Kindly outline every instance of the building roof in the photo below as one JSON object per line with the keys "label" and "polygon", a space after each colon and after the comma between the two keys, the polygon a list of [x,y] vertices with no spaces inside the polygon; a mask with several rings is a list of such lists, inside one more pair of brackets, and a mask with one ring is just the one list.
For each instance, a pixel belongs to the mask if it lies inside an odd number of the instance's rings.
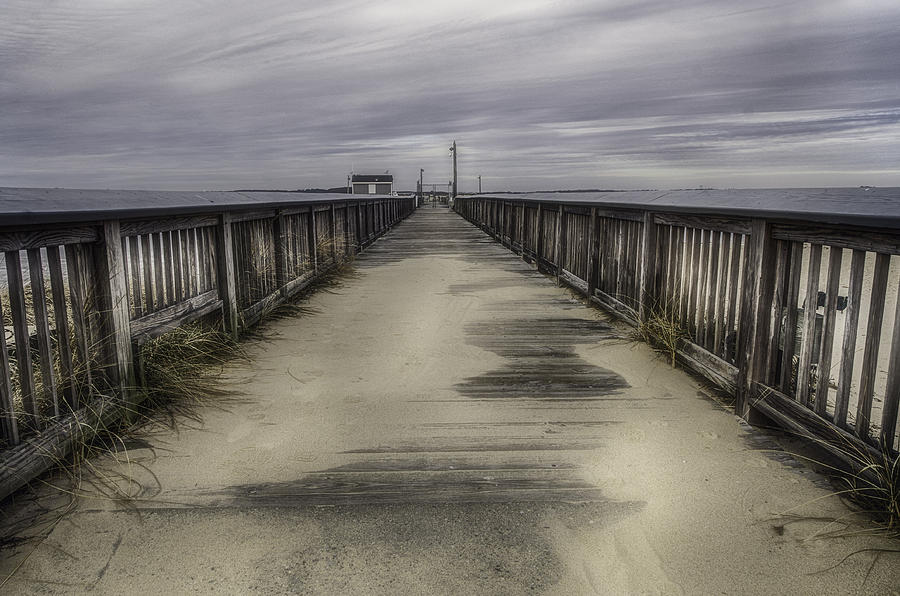
{"label": "building roof", "polygon": [[364,174],[352,174],[352,183],[393,183],[393,176],[389,174],[378,174],[374,175]]}

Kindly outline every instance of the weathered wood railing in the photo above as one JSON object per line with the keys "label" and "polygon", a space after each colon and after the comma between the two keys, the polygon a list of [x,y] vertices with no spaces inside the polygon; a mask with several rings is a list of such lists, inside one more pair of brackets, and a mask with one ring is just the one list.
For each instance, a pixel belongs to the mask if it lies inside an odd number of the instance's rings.
{"label": "weathered wood railing", "polygon": [[837,455],[845,455],[849,447],[871,452],[898,450],[898,407],[900,396],[900,227],[894,219],[848,217],[848,225],[813,223],[796,214],[724,216],[729,210],[606,204],[527,198],[457,197],[455,210],[517,253],[635,325],[664,315],[684,335],[677,354],[684,364],[736,395],[736,412],[745,419],[758,412],[788,428],[820,439]]}
{"label": "weathered wood railing", "polygon": [[[0,258],[7,281],[0,291],[0,500],[63,456],[80,429],[126,414],[136,405],[134,353],[144,341],[201,317],[216,316],[231,335],[257,322],[266,310],[289,298],[345,256],[361,250],[416,208],[414,198],[328,196],[281,195],[242,202],[246,194],[216,193],[189,195],[186,203],[162,216],[153,204],[160,193],[127,193],[127,199],[147,207],[113,208],[38,214],[13,210],[0,219]],[[15,188],[4,192],[15,199]]]}

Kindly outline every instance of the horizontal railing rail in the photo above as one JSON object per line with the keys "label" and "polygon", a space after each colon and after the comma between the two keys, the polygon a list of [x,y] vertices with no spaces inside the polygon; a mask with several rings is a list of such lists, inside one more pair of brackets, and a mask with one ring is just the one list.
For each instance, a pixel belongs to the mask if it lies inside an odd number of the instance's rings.
{"label": "horizontal railing rail", "polygon": [[514,251],[632,324],[650,330],[665,323],[678,339],[677,356],[684,364],[736,396],[735,413],[748,420],[757,412],[789,429],[821,440],[830,449],[845,458],[849,450],[898,453],[900,390],[900,233],[893,220],[878,228],[878,218],[854,218],[852,226],[803,220],[801,213],[772,213],[753,218],[749,209],[738,215],[724,215],[721,209],[676,209],[637,204],[576,204],[525,197],[462,196],[455,200],[454,210]]}
{"label": "horizontal railing rail", "polygon": [[115,214],[117,218],[92,220],[81,210],[74,225],[61,223],[59,213],[11,215],[0,221],[0,258],[6,282],[0,285],[0,462],[0,499],[25,483],[64,454],[86,419],[106,421],[134,410],[141,392],[136,390],[136,353],[145,341],[202,317],[216,316],[226,331],[233,335],[259,321],[266,312],[291,297],[344,258],[364,248],[415,209],[415,198],[375,196],[288,200],[282,195],[277,202],[241,201],[225,193],[225,200],[216,210],[199,200],[193,213],[188,203],[161,217],[156,207],[93,211],[104,216]]}

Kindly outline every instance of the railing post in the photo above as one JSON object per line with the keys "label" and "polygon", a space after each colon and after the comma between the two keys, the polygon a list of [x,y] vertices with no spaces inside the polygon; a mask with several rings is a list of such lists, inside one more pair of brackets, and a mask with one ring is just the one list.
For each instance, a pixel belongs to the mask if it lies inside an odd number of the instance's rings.
{"label": "railing post", "polygon": [[102,353],[106,372],[110,383],[128,406],[127,418],[133,417],[134,378],[133,355],[130,327],[129,297],[127,292],[126,271],[120,233],[120,224],[118,220],[110,220],[103,223],[98,249],[94,251],[96,282],[96,292],[99,303]]}
{"label": "railing post", "polygon": [[737,361],[738,367],[735,410],[736,414],[752,423],[750,403],[752,385],[760,376],[760,356],[766,353],[764,343],[772,337],[770,332],[772,298],[775,280],[775,243],[772,237],[770,223],[763,219],[753,219],[744,279],[744,290],[740,299],[740,321],[737,348]]}
{"label": "railing post", "polygon": [[331,202],[329,213],[329,221],[331,238],[332,254],[332,260],[333,264],[337,262],[337,247],[336,224],[336,211],[335,204]]}
{"label": "railing post", "polygon": [[536,235],[535,244],[536,262],[540,271],[540,261],[542,257],[544,248],[543,217],[543,203],[538,203],[535,229]]}
{"label": "railing post", "polygon": [[[223,303],[223,325],[226,333],[237,338],[239,325],[238,310],[236,295],[236,279],[234,267],[234,257],[231,218],[230,213],[223,213],[216,228],[216,237],[217,285],[219,296]],[[276,241],[276,255],[278,249]]]}
{"label": "railing post", "polygon": [[525,222],[526,206],[524,200],[520,206],[521,208],[517,223],[517,235],[519,239],[520,249],[520,255],[525,258],[526,245],[525,238]]}
{"label": "railing post", "polygon": [[587,289],[588,299],[592,298],[597,287],[597,267],[599,252],[599,237],[597,208],[591,208],[589,219],[588,250],[588,258]]}
{"label": "railing post", "polygon": [[657,266],[657,247],[658,229],[652,212],[645,211],[643,215],[641,252],[640,259],[640,285],[638,297],[639,301],[639,318],[641,322],[646,321],[653,307],[653,303],[656,299],[655,292],[655,282]]}
{"label": "railing post", "polygon": [[315,205],[311,205],[309,215],[307,219],[308,233],[307,235],[309,244],[310,263],[313,269],[314,273],[318,273],[317,234],[316,216]]}
{"label": "railing post", "polygon": [[287,243],[286,240],[285,219],[281,211],[278,211],[273,221],[273,232],[276,286],[281,294],[284,295],[284,289],[286,282],[287,274],[287,254],[285,248]]}
{"label": "railing post", "polygon": [[565,211],[564,204],[559,204],[556,226],[555,244],[554,255],[554,259],[556,266],[556,276],[557,284],[559,284],[563,266],[564,255],[566,250],[566,238]]}

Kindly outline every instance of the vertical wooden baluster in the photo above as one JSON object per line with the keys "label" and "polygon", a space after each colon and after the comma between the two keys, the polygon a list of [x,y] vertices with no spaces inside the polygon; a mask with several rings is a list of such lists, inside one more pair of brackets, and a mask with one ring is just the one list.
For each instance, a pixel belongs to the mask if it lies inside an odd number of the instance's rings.
{"label": "vertical wooden baluster", "polygon": [[804,309],[803,338],[801,349],[800,361],[797,370],[797,400],[805,406],[809,406],[811,401],[809,377],[811,365],[817,358],[819,345],[815,341],[817,302],[822,250],[822,245],[811,243],[809,253],[809,264],[807,273],[806,300]]}
{"label": "vertical wooden baluster", "polygon": [[175,268],[173,262],[173,256],[171,242],[171,232],[166,231],[161,234],[161,241],[163,248],[164,263],[166,284],[166,302],[170,305],[178,301],[178,299],[175,294],[174,281]]}
{"label": "vertical wooden baluster", "polygon": [[815,412],[821,416],[825,416],[826,412],[830,380],[834,332],[843,252],[841,248],[830,247],[826,289],[826,298],[817,370],[818,374],[816,390]]}
{"label": "vertical wooden baluster", "polygon": [[[39,366],[43,388],[43,398],[52,405],[52,417],[59,417],[59,410],[56,377],[53,364],[53,353],[51,347],[49,321],[46,300],[46,295],[41,252],[39,248],[27,250],[32,295],[35,331],[38,342]],[[118,237],[115,242],[120,243]]]}
{"label": "vertical wooden baluster", "polygon": [[75,410],[79,409],[82,395],[89,396],[93,393],[93,375],[91,359],[91,340],[90,325],[86,315],[87,304],[89,299],[87,294],[88,284],[86,283],[87,273],[85,269],[88,260],[85,255],[86,249],[81,245],[65,245],[66,265],[68,274],[69,290],[71,301],[72,320],[75,343],[74,355],[78,357],[78,366],[83,367],[83,378],[77,374],[74,379],[73,397],[71,407]]}
{"label": "vertical wooden baluster", "polygon": [[853,369],[855,359],[862,291],[864,279],[865,261],[866,253],[862,250],[853,250],[851,261],[848,297],[848,303],[846,309],[839,375],[834,416],[834,423],[841,428],[847,428],[847,420]]}
{"label": "vertical wooden baluster", "polygon": [[721,242],[719,264],[717,275],[718,281],[716,299],[716,315],[711,350],[715,354],[721,358],[725,359],[724,338],[725,323],[727,319],[727,289],[728,267],[731,243],[731,234],[727,233],[721,233]]}
{"label": "vertical wooden baluster", "polygon": [[139,318],[144,315],[141,276],[141,264],[139,244],[141,240],[136,236],[132,236],[128,238],[129,250],[129,260],[131,267],[131,274],[130,293],[132,297],[134,305],[134,318]]}
{"label": "vertical wooden baluster", "polygon": [[153,233],[151,236],[155,285],[155,301],[158,307],[161,308],[167,305],[165,293],[165,287],[163,271],[161,237],[161,233]]}
{"label": "vertical wooden baluster", "polygon": [[863,357],[855,426],[855,431],[858,437],[868,440],[871,421],[871,413],[878,359],[890,260],[890,256],[882,253],[876,253],[866,338]]}
{"label": "vertical wooden baluster", "polygon": [[50,246],[46,248],[48,259],[56,336],[62,387],[66,403],[71,408],[74,401],[73,370],[74,372],[66,303],[64,277],[60,255],[60,250],[58,246]]}
{"label": "vertical wooden baluster", "polygon": [[884,402],[882,412],[882,426],[880,434],[880,442],[883,449],[891,451],[894,447],[895,435],[897,431],[898,413],[900,406],[900,286],[894,294],[896,300],[892,334],[890,344],[891,349]]}
{"label": "vertical wooden baluster", "polygon": [[9,363],[9,351],[6,340],[6,332],[3,321],[4,317],[2,302],[0,302],[0,410],[0,431],[0,435],[7,444],[11,446],[19,444],[20,440],[13,398],[13,391],[11,381],[11,375]]}
{"label": "vertical wooden baluster", "polygon": [[144,278],[144,282],[143,286],[145,291],[144,298],[144,303],[146,306],[145,315],[154,312],[157,308],[152,274],[153,270],[151,252],[152,254],[151,239],[151,235],[144,235],[140,237],[141,242],[142,268]]}
{"label": "vertical wooden baluster", "polygon": [[708,275],[708,281],[705,294],[705,316],[704,337],[701,345],[711,352],[715,353],[715,346],[714,342],[716,322],[716,302],[721,290],[721,279],[719,275],[719,261],[721,238],[722,234],[718,231],[711,231],[710,236]]}
{"label": "vertical wooden baluster", "polygon": [[787,288],[784,302],[786,306],[780,380],[779,384],[783,393],[796,397],[796,390],[792,393],[789,388],[793,375],[793,361],[796,349],[796,342],[799,314],[798,305],[801,280],[803,246],[802,242],[791,242],[789,250],[789,265],[787,273]]}
{"label": "vertical wooden baluster", "polygon": [[189,293],[185,291],[184,282],[183,259],[182,234],[180,230],[176,230],[171,233],[172,253],[174,276],[174,288],[175,300],[178,302],[182,301],[189,297]]}

